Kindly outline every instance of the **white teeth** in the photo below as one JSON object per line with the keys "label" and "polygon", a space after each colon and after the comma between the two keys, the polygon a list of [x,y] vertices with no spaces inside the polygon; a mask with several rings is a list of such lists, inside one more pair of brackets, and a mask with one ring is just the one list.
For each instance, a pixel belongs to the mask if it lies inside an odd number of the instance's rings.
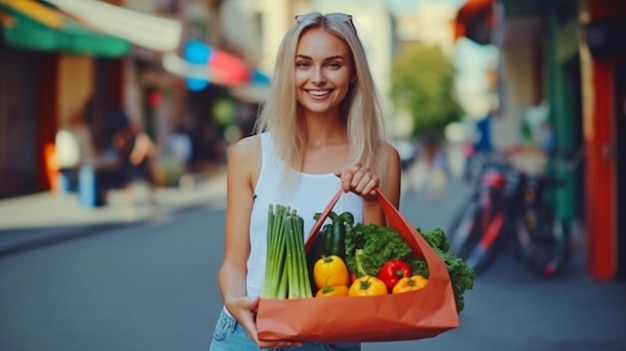
{"label": "white teeth", "polygon": [[309,90],[309,93],[316,96],[320,96],[325,95],[329,93],[329,90],[318,90],[320,91]]}

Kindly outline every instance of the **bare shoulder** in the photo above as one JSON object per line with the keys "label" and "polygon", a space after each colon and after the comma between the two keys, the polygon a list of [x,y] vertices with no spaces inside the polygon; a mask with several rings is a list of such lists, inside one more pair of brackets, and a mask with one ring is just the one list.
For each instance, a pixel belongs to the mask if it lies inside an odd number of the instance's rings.
{"label": "bare shoulder", "polygon": [[260,169],[261,161],[261,143],[259,135],[255,135],[241,139],[230,146],[228,152],[228,177],[231,182],[235,183],[237,179],[244,180],[250,184],[254,184]]}
{"label": "bare shoulder", "polygon": [[244,138],[231,145],[228,151],[228,155],[229,161],[240,162],[246,162],[244,163],[252,162],[259,159],[260,153],[260,135],[252,135]]}
{"label": "bare shoulder", "polygon": [[388,161],[392,163],[397,161],[398,163],[400,159],[400,158],[398,150],[390,143],[386,141],[382,143],[383,150],[382,154]]}

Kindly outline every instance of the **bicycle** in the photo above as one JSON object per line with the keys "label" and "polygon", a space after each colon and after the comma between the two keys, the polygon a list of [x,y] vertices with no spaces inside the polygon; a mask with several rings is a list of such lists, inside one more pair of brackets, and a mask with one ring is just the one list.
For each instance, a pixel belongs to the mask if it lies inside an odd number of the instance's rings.
{"label": "bicycle", "polygon": [[507,249],[506,245],[511,244],[516,253],[533,273],[546,277],[554,277],[561,273],[568,265],[575,248],[571,223],[557,218],[552,208],[546,201],[545,194],[547,190],[557,188],[562,185],[562,181],[544,174],[533,174],[524,172],[512,166],[506,154],[494,154],[482,166],[472,194],[454,217],[449,227],[451,251],[461,258],[479,274],[483,273],[498,255]]}

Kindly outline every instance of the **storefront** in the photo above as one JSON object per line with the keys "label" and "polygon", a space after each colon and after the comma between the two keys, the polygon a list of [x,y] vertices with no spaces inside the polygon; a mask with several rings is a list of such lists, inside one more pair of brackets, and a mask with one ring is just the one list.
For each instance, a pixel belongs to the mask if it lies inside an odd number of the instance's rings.
{"label": "storefront", "polygon": [[103,57],[111,59],[124,55],[130,49],[130,43],[124,40],[92,31],[42,3],[30,0],[0,0],[0,23],[2,27],[2,37],[0,41],[0,94],[0,161],[0,197],[15,196],[50,189],[54,184],[54,137],[59,126],[68,121],[72,114],[78,113],[94,90],[95,63],[92,57]]}
{"label": "storefront", "polygon": [[585,20],[583,30],[582,56],[584,116],[584,131],[587,165],[587,225],[587,261],[591,272],[596,279],[603,280],[622,279],[626,278],[626,183],[626,106],[626,47],[623,40],[623,34],[626,29],[626,9],[621,2],[606,0],[587,1],[583,4],[582,15]]}
{"label": "storefront", "polygon": [[[555,201],[561,218],[580,218],[583,230],[579,243],[586,257],[585,264],[592,277],[598,280],[626,279],[626,183],[626,120],[626,47],[623,41],[623,34],[626,30],[626,9],[621,2],[610,0],[590,0],[579,2],[559,0],[551,2],[531,0],[469,0],[458,13],[457,24],[460,28],[459,34],[478,41],[483,39],[493,43],[509,41],[507,45],[500,45],[503,60],[507,60],[507,49],[511,59],[503,75],[511,78],[504,82],[507,91],[504,111],[526,94],[535,94],[545,100],[554,129],[557,149],[575,155],[580,151],[578,160],[570,159],[569,169],[551,169],[561,178],[566,179],[566,185],[559,190]],[[540,31],[538,44],[527,48],[520,47],[524,42],[510,40],[516,38],[526,41],[531,35],[531,25],[536,18]],[[522,82],[532,76],[538,83],[531,89],[523,89]],[[524,64],[512,65],[516,59]]]}

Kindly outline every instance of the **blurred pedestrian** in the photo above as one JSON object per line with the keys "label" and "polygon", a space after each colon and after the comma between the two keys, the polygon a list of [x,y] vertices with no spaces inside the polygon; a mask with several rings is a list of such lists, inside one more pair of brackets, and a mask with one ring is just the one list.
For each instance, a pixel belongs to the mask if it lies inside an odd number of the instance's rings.
{"label": "blurred pedestrian", "polygon": [[143,131],[134,123],[130,123],[125,128],[114,134],[113,141],[113,145],[117,148],[120,162],[120,170],[125,194],[127,210],[127,214],[134,215],[136,203],[133,189],[137,182],[144,183],[148,189],[148,195],[150,204],[154,206],[157,205],[156,185],[153,172],[154,162],[158,154],[158,148],[147,133]]}
{"label": "blurred pedestrian", "polygon": [[190,163],[192,159],[193,147],[192,141],[188,133],[181,127],[175,129],[173,133],[169,137],[167,141],[167,149],[168,157],[166,157],[165,162],[170,164],[170,167],[174,168],[174,173],[177,175],[179,188],[190,189],[194,187],[196,181],[190,171]]}
{"label": "blurred pedestrian", "polygon": [[416,190],[420,191],[425,190],[428,195],[432,198],[440,198],[444,195],[448,179],[448,166],[446,154],[440,140],[435,135],[427,134],[421,138],[420,156],[417,163],[416,168],[413,174],[416,185]]}
{"label": "blurred pedestrian", "polygon": [[217,277],[224,304],[210,347],[211,351],[243,351],[277,347],[302,351],[327,350],[360,350],[360,345],[355,343],[335,345],[287,341],[271,342],[259,340],[254,317],[265,272],[267,216],[268,205],[280,203],[297,210],[304,220],[304,231],[306,236],[314,225],[314,214],[323,210],[340,187],[346,192],[334,211],[350,211],[358,222],[384,224],[385,218],[374,191],[378,187],[395,206],[399,206],[400,178],[400,157],[395,148],[385,141],[377,91],[351,15],[310,13],[296,17],[296,23],[288,30],[279,48],[270,94],[261,111],[255,135],[240,140],[229,149],[227,175],[228,179],[224,258]]}
{"label": "blurred pedestrian", "polygon": [[488,113],[482,118],[475,122],[474,126],[473,141],[471,152],[467,156],[464,168],[464,179],[471,180],[473,176],[474,170],[478,166],[476,163],[481,163],[490,157],[494,149],[491,132],[492,113]]}
{"label": "blurred pedestrian", "polygon": [[94,147],[90,130],[86,124],[82,113],[76,113],[70,117],[70,120],[61,127],[57,132],[55,138],[56,163],[59,170],[59,174],[60,190],[64,192],[76,192],[78,184],[78,171],[80,167],[88,159],[95,155]]}

